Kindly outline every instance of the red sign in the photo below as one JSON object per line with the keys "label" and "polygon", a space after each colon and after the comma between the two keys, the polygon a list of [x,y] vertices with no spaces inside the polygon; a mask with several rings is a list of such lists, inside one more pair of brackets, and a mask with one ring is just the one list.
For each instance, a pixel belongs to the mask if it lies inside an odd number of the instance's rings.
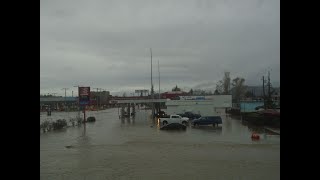
{"label": "red sign", "polygon": [[90,94],[90,87],[79,87],[79,95],[82,96],[89,96]]}
{"label": "red sign", "polygon": [[90,103],[90,87],[80,87],[78,88],[79,94],[79,105],[81,106],[85,105],[89,105]]}

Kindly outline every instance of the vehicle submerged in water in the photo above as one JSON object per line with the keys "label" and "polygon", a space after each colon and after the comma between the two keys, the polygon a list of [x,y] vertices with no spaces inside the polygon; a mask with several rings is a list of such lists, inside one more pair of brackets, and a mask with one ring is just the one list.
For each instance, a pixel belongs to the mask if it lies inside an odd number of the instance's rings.
{"label": "vehicle submerged in water", "polygon": [[159,118],[159,122],[163,125],[174,123],[179,123],[185,125],[185,126],[188,125],[189,118],[183,117],[182,117],[179,115],[170,115],[170,117],[168,118]]}
{"label": "vehicle submerged in water", "polygon": [[222,120],[220,116],[204,116],[198,119],[193,120],[192,123],[193,126],[205,125],[209,125],[218,126],[218,124],[222,124]]}

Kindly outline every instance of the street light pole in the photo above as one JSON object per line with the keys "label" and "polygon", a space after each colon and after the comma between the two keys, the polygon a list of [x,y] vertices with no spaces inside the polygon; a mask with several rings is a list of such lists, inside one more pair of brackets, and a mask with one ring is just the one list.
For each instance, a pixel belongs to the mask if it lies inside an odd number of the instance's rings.
{"label": "street light pole", "polygon": [[100,88],[99,97],[99,111],[101,108],[101,96],[102,88]]}
{"label": "street light pole", "polygon": [[[100,98],[99,100],[100,104],[100,108],[101,106],[101,93],[102,91],[106,91],[106,89],[104,89],[100,88]],[[104,109],[104,108],[103,107],[103,109]]]}
{"label": "street light pole", "polygon": [[152,110],[152,115],[151,116],[153,120],[154,118],[154,111],[155,113],[154,106],[154,101],[153,103],[154,97],[153,83],[152,78],[152,50],[150,47],[151,59],[151,94],[152,104],[151,102]]}
{"label": "street light pole", "polygon": [[[96,100],[97,108],[98,108],[98,90],[101,88],[92,88],[97,90],[96,96]],[[97,110],[98,110],[99,109],[97,109]]]}
{"label": "street light pole", "polygon": [[78,102],[77,101],[78,105],[78,115],[80,118],[80,106],[79,102],[80,103],[79,90],[79,85],[75,86],[72,87],[77,87],[78,89],[78,101],[77,99]]}
{"label": "street light pole", "polygon": [[64,97],[65,105],[65,109],[66,107],[66,90],[70,89],[68,88],[62,88],[62,90],[65,90],[65,99]]}
{"label": "street light pole", "polygon": [[[58,110],[58,103],[56,103],[56,107],[55,107],[52,108],[55,110],[55,108]],[[58,94],[56,93],[52,93],[52,94],[54,98],[55,94]],[[54,106],[54,102],[53,105]]]}

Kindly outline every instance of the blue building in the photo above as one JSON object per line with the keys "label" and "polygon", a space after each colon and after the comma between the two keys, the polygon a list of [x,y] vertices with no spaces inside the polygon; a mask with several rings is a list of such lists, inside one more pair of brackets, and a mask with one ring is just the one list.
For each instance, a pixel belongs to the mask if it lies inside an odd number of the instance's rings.
{"label": "blue building", "polygon": [[243,101],[241,102],[240,103],[240,112],[252,112],[256,111],[255,108],[259,106],[263,106],[264,104],[264,102],[262,101]]}

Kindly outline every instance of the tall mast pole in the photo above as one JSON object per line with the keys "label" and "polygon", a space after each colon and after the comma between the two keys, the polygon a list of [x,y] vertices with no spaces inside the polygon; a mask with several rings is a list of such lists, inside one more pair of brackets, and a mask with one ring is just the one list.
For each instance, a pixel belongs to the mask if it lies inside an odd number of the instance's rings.
{"label": "tall mast pole", "polygon": [[[153,87],[152,74],[152,50],[150,47],[151,59],[151,98],[153,101],[154,97],[154,91]],[[152,101],[152,118],[154,118],[154,104]]]}
{"label": "tall mast pole", "polygon": [[160,76],[159,63],[159,59],[158,61],[158,67],[159,81],[159,100],[160,98]]}

